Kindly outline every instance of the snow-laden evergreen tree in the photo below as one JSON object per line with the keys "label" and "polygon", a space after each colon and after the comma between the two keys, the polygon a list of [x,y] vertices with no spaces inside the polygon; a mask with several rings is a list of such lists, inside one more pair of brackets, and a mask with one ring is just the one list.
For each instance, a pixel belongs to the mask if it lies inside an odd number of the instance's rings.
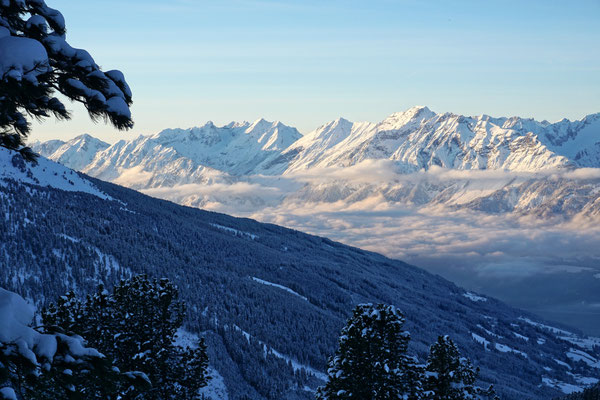
{"label": "snow-laden evergreen tree", "polygon": [[208,361],[205,342],[201,338],[193,348],[184,348],[175,343],[177,330],[181,327],[185,313],[185,304],[179,300],[177,288],[166,279],[150,280],[143,274],[120,282],[111,294],[101,284],[94,294],[87,297],[84,301],[79,300],[72,292],[60,298],[56,305],[50,305],[43,314],[44,324],[60,327],[66,331],[76,333],[86,338],[90,344],[112,358],[120,371],[133,371],[149,379],[149,387],[126,384],[120,388],[121,397],[125,398],[166,400],[171,399],[190,399],[199,398],[198,391],[207,384],[208,378],[207,373]]}
{"label": "snow-laden evergreen tree", "polygon": [[47,400],[66,399],[73,400],[96,399],[117,399],[111,396],[112,383],[119,379],[119,375],[113,368],[109,360],[95,349],[87,347],[84,340],[80,336],[66,334],[41,327],[32,327],[34,316],[34,308],[18,295],[0,288],[0,399],[26,399]]}
{"label": "snow-laden evergreen tree", "polygon": [[24,144],[31,127],[26,117],[41,119],[52,115],[59,119],[68,119],[70,115],[60,100],[54,96],[57,92],[69,99],[83,103],[93,121],[104,118],[109,121],[118,129],[130,129],[133,125],[129,108],[132,103],[132,95],[122,73],[116,70],[103,72],[87,51],[71,47],[66,40],[66,30],[64,18],[60,12],[47,6],[44,0],[1,0],[0,5],[0,94],[0,146],[19,151],[27,159],[34,159],[35,155]]}
{"label": "snow-laden evergreen tree", "polygon": [[405,321],[401,312],[393,306],[381,304],[377,305],[361,304],[354,309],[353,314],[342,331],[339,340],[339,346],[335,356],[330,359],[328,371],[328,383],[318,389],[317,400],[357,399],[384,400],[397,399],[420,399],[422,392],[420,377],[422,372],[417,364],[416,359],[407,355],[407,350],[411,335],[402,328]]}
{"label": "snow-laden evergreen tree", "polygon": [[486,391],[480,388],[475,385],[479,372],[479,368],[474,368],[469,360],[461,356],[458,348],[446,334],[445,336],[439,336],[437,341],[431,347],[427,362],[424,382],[425,394],[425,398],[429,400],[464,400],[487,399],[496,399],[492,385]]}

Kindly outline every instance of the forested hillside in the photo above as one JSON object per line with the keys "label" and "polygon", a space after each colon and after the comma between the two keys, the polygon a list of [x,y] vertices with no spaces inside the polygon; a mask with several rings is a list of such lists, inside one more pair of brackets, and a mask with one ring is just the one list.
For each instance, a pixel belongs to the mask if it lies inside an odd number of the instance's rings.
{"label": "forested hillside", "polygon": [[[475,364],[482,368],[482,385],[493,383],[503,399],[548,399],[560,394],[561,385],[583,386],[599,373],[599,340],[561,329],[493,299],[467,292],[451,283],[411,265],[314,236],[272,225],[182,206],[149,197],[122,187],[74,174],[70,191],[55,189],[52,181],[27,181],[27,176],[46,173],[53,177],[52,168],[64,168],[48,162],[35,166],[6,162],[0,178],[0,285],[44,304],[72,289],[83,296],[100,281],[110,286],[121,278],[140,273],[167,278],[177,284],[183,300],[188,303],[187,330],[206,337],[211,365],[223,378],[231,399],[310,399],[322,381],[327,359],[334,352],[339,333],[355,304],[366,302],[393,304],[404,312],[412,339],[409,352],[423,360],[439,334],[448,334]],[[76,191],[83,182],[91,183],[97,190]],[[11,161],[12,154],[5,151],[1,155]]]}

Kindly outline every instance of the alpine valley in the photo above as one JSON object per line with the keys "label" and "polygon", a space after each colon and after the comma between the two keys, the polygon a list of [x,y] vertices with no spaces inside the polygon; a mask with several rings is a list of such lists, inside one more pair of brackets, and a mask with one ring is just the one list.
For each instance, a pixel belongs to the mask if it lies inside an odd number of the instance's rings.
{"label": "alpine valley", "polygon": [[[355,303],[380,302],[399,306],[406,316],[411,336],[409,351],[423,361],[438,334],[450,334],[465,355],[481,368],[481,385],[493,383],[502,399],[548,399],[596,383],[600,367],[600,339],[543,319],[482,294],[467,291],[442,278],[417,267],[367,251],[283,227],[179,205],[80,174],[41,156],[37,165],[25,163],[18,153],[0,149],[0,285],[36,302],[39,307],[72,289],[83,295],[102,282],[110,286],[120,279],[141,273],[168,278],[177,284],[182,298],[189,304],[183,337],[205,336],[209,348],[211,382],[203,394],[213,399],[313,399],[315,388],[324,382],[327,357],[334,353],[338,335]],[[265,160],[273,157],[266,151]]]}
{"label": "alpine valley", "polygon": [[592,114],[578,121],[563,120],[553,123],[521,118],[468,117],[450,113],[438,114],[423,106],[392,114],[380,123],[352,122],[339,118],[305,135],[279,122],[257,121],[216,126],[210,122],[197,128],[164,130],[158,134],[120,141],[111,145],[85,134],[66,142],[56,140],[32,143],[33,149],[48,158],[93,177],[185,205],[268,222],[327,237],[418,265],[468,288],[500,298],[510,304],[577,327],[591,334],[600,335],[600,224],[600,114]]}

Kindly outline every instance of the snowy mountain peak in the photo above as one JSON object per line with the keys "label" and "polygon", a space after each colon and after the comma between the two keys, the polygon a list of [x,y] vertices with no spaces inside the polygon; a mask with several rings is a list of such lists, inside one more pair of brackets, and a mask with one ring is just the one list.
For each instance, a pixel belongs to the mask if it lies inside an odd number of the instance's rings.
{"label": "snowy mountain peak", "polygon": [[109,144],[88,134],[82,134],[66,142],[55,142],[51,145],[44,144],[39,142],[32,145],[32,149],[40,154],[69,167],[76,170],[81,170],[91,163],[98,152],[102,151],[109,147]]}
{"label": "snowy mountain peak", "polygon": [[272,123],[261,117],[253,122],[251,125],[253,127],[263,126],[268,125],[272,125]]}
{"label": "snowy mountain peak", "polygon": [[252,123],[246,130],[246,133],[250,133],[270,130],[274,128],[275,127],[275,123],[268,121],[263,118],[260,118]]}
{"label": "snowy mountain peak", "polygon": [[[258,174],[275,175],[317,167],[348,167],[366,160],[391,160],[401,165],[406,172],[437,167],[460,169],[494,169],[536,172],[544,169],[582,167],[600,167],[600,113],[590,115],[578,121],[563,120],[555,123],[539,122],[530,118],[510,117],[493,117],[485,114],[471,117],[450,113],[437,114],[425,106],[416,106],[405,111],[394,113],[379,123],[362,122],[354,123],[343,118],[334,119],[303,136],[297,130],[278,121],[271,122],[261,118],[253,122],[234,122],[219,127],[209,121],[204,126],[188,129],[168,129],[146,139],[141,150],[132,155],[123,151],[130,151],[130,146],[119,144],[118,156],[111,158],[99,153],[105,149],[100,146],[93,155],[100,158],[94,164],[106,166],[108,158],[116,162],[114,176],[121,174],[117,169],[143,165],[157,173],[165,164],[153,162],[150,157],[158,157],[163,161],[167,155],[182,162],[195,164],[193,168],[208,167],[231,175]],[[82,150],[75,139],[67,144],[54,143],[35,144],[34,149],[66,165],[94,175],[95,168],[82,166],[85,162],[64,158],[56,148],[64,147]],[[83,142],[90,141],[89,137],[82,137]]]}
{"label": "snowy mountain peak", "polygon": [[48,156],[55,152],[58,148],[66,143],[66,142],[62,140],[58,140],[54,139],[55,140],[44,141],[46,142],[37,141],[30,143],[29,146],[37,153],[46,156]]}
{"label": "snowy mountain peak", "polygon": [[418,125],[424,121],[431,119],[438,115],[425,106],[416,106],[402,112],[393,113],[379,124],[381,130],[398,130],[410,124],[414,126]]}
{"label": "snowy mountain peak", "polygon": [[353,123],[341,117],[340,117],[320,127],[310,136],[314,136],[314,139],[322,141],[327,147],[331,147],[335,145],[350,135]]}
{"label": "snowy mountain peak", "polygon": [[96,145],[109,147],[108,143],[105,142],[90,135],[86,133],[83,134],[75,137],[66,142],[67,143],[76,144],[80,146],[90,145]]}
{"label": "snowy mountain peak", "polygon": [[86,133],[83,134],[78,136],[73,139],[74,140],[82,141],[99,140]]}
{"label": "snowy mountain peak", "polygon": [[339,117],[332,122],[335,125],[345,125],[352,124],[352,122],[342,117]]}
{"label": "snowy mountain peak", "polygon": [[434,114],[436,114],[434,112],[430,110],[427,106],[414,106],[403,112],[405,114],[412,114],[416,116],[417,115],[421,113]]}
{"label": "snowy mountain peak", "polygon": [[589,114],[582,119],[582,122],[587,123],[592,123],[596,122],[600,120],[600,112],[598,113]]}

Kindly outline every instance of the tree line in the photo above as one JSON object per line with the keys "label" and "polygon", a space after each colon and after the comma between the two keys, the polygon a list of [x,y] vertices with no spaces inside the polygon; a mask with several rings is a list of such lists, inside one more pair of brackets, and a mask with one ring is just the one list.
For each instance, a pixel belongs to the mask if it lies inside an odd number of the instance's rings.
{"label": "tree line", "polygon": [[[81,299],[72,290],[41,311],[42,326],[34,328],[41,333],[83,338],[86,344],[100,353],[101,357],[88,355],[78,360],[56,359],[41,365],[18,351],[6,351],[15,343],[0,343],[5,355],[0,357],[0,387],[10,388],[18,399],[138,399],[142,400],[177,399],[201,399],[200,389],[209,383],[207,347],[202,338],[185,345],[177,343],[177,334],[183,323],[186,307],[178,298],[178,289],[167,279],[150,279],[145,275],[138,275],[118,283],[110,293],[102,284],[92,293]],[[341,332],[336,353],[329,361],[326,384],[316,391],[317,400],[359,399],[454,400],[497,399],[492,387],[485,389],[475,386],[479,371],[465,358],[461,357],[458,348],[448,336],[440,336],[432,346],[426,364],[419,364],[417,358],[407,354],[410,334],[403,329],[405,318],[395,306],[382,304],[359,304]],[[0,398],[11,398],[1,392]]]}

